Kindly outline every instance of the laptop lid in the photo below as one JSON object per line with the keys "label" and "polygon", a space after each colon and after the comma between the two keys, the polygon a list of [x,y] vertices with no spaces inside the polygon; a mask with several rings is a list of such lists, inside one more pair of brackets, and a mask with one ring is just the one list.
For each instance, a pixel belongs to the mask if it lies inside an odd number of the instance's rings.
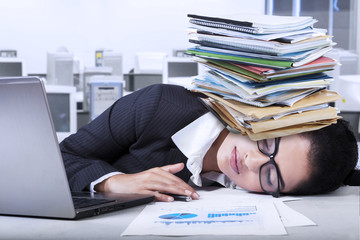
{"label": "laptop lid", "polygon": [[[0,196],[0,214],[63,218],[76,218],[79,211],[75,210],[65,170],[47,101],[46,94],[41,80],[35,77],[22,77],[18,78],[0,78],[0,160],[1,164],[0,171],[0,188],[2,192]],[[138,196],[132,201],[128,196],[126,204],[118,205],[124,208],[152,201],[150,196]],[[107,205],[102,211],[94,210],[93,215],[119,208],[111,208]],[[90,209],[86,208],[87,216],[91,215]]]}

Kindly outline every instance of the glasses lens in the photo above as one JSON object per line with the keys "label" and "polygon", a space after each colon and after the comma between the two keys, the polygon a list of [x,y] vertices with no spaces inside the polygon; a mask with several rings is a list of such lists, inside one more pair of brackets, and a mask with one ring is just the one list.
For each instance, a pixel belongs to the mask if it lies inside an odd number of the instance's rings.
{"label": "glasses lens", "polygon": [[260,172],[260,182],[261,186],[264,191],[272,194],[273,193],[277,193],[279,188],[279,180],[276,168],[273,164],[269,162],[261,167]]}
{"label": "glasses lens", "polygon": [[271,138],[273,139],[266,139],[258,141],[258,146],[260,150],[261,151],[269,155],[273,154],[275,152],[276,144],[275,138]]}

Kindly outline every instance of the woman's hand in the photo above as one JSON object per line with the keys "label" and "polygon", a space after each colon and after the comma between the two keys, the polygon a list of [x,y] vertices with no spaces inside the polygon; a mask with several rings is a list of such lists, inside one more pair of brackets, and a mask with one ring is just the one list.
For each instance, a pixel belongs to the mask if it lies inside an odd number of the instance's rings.
{"label": "woman's hand", "polygon": [[183,163],[176,164],[153,168],[145,171],[133,174],[123,174],[115,175],[96,185],[94,190],[103,192],[124,193],[128,193],[151,194],[155,196],[156,200],[161,201],[174,201],[173,197],[169,196],[163,193],[169,193],[189,196],[194,199],[199,199],[199,196],[196,191],[181,179],[174,175],[176,173],[182,170],[184,167]]}

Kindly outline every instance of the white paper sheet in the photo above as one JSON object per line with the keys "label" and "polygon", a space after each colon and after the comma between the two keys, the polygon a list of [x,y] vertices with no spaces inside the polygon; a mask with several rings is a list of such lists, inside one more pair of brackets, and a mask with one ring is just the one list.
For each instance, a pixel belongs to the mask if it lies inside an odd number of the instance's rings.
{"label": "white paper sheet", "polygon": [[284,202],[289,201],[300,200],[299,198],[287,197],[274,198],[268,195],[248,193],[249,192],[239,189],[217,188],[207,188],[207,190],[197,190],[202,198],[189,202],[173,202],[169,203],[157,202],[146,206],[142,212],[134,220],[122,234],[122,236],[137,235],[185,236],[194,235],[286,235],[285,227],[317,225],[308,218],[287,206]]}
{"label": "white paper sheet", "polygon": [[274,201],[276,208],[277,208],[280,215],[282,221],[285,227],[289,227],[308,226],[315,226],[316,224],[308,218],[305,216],[296,211],[289,207],[281,201],[276,201],[275,203]]}
{"label": "white paper sheet", "polygon": [[209,195],[214,197],[217,196],[221,196],[229,198],[232,198],[240,196],[244,199],[249,199],[249,201],[256,199],[258,201],[270,201],[274,202],[275,206],[277,209],[284,226],[285,227],[289,227],[312,226],[317,226],[314,222],[302,214],[294,210],[285,204],[285,202],[292,201],[296,201],[301,200],[301,198],[286,196],[275,198],[269,195],[257,194],[251,193],[250,195],[247,191],[240,189],[235,190],[226,188],[219,188],[212,191],[201,191],[199,192],[206,196]]}
{"label": "white paper sheet", "polygon": [[201,235],[283,235],[287,234],[273,202],[268,200],[261,200],[245,198],[240,195],[229,198],[230,195],[220,195],[215,192],[205,194],[200,192],[201,196],[200,200],[188,202],[156,203],[146,206],[138,216],[128,227],[121,236],[134,235],[153,235],[178,236]]}

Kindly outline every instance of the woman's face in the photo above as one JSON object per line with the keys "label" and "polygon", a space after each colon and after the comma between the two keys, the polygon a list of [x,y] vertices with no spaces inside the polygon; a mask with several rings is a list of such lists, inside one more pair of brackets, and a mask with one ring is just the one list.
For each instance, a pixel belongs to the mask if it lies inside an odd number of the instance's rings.
{"label": "woman's face", "polygon": [[[218,150],[217,155],[217,163],[220,170],[226,175],[238,186],[249,191],[262,192],[259,177],[259,171],[261,166],[270,160],[269,157],[261,153],[258,149],[256,141],[251,140],[246,136],[239,134],[230,133],[225,138]],[[282,137],[280,141],[278,151],[274,158],[284,182],[284,186],[281,185],[280,192],[286,193],[294,189],[298,184],[307,179],[310,173],[307,155],[310,149],[310,144],[309,140],[298,135],[292,135],[290,136]]]}

